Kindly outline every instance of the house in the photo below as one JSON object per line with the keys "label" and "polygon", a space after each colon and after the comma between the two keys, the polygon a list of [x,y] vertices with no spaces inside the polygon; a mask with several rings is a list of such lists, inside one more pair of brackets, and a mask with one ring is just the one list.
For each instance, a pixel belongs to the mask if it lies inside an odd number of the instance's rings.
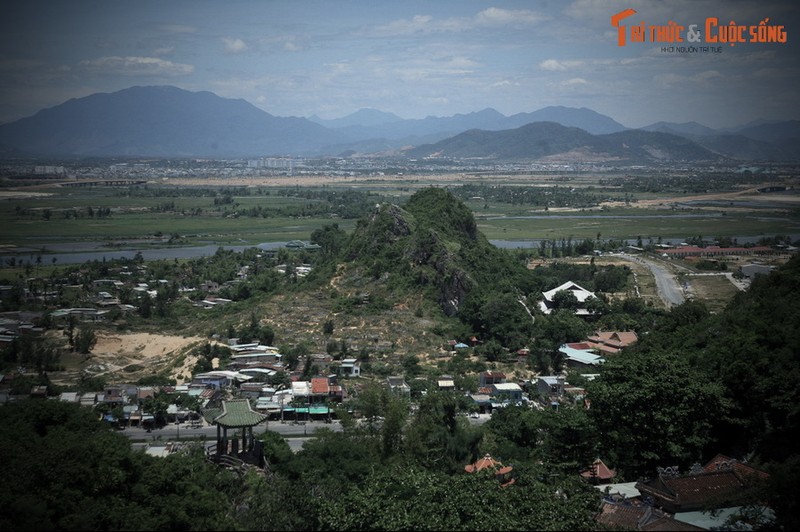
{"label": "house", "polygon": [[61,401],[70,403],[79,404],[80,400],[80,394],[77,392],[62,392],[59,397]]}
{"label": "house", "polygon": [[343,376],[354,377],[360,377],[360,365],[356,359],[352,358],[346,358],[348,359],[343,359],[340,368]]}
{"label": "house", "polygon": [[409,385],[405,381],[403,377],[399,376],[388,376],[387,379],[387,384],[391,392],[397,394],[405,396],[410,395],[411,390]]}
{"label": "house", "polygon": [[523,390],[517,383],[498,383],[492,385],[492,396],[496,398],[515,403],[522,401],[523,395]]}
{"label": "house", "polygon": [[541,376],[536,379],[536,391],[541,395],[545,397],[558,396],[563,395],[565,383],[565,378],[561,376],[552,375],[550,376]]}
{"label": "house", "polygon": [[596,298],[595,294],[581,287],[573,282],[569,281],[549,291],[543,292],[543,300],[539,302],[539,308],[545,314],[550,314],[556,307],[556,294],[563,291],[572,293],[578,301],[578,308],[574,310],[576,315],[585,316],[592,315],[592,312],[585,308],[585,303],[592,298]]}
{"label": "house", "polygon": [[296,399],[302,398],[306,398],[310,397],[311,393],[311,383],[308,381],[295,381],[291,383],[292,396]]}
{"label": "house", "polygon": [[193,377],[192,384],[196,385],[209,386],[216,389],[228,387],[240,382],[244,382],[252,379],[253,377],[236,371],[224,370],[215,370],[198,374]]}
{"label": "house", "polygon": [[80,405],[88,407],[94,407],[97,402],[97,397],[103,393],[101,392],[90,392],[84,393],[80,396]]}
{"label": "house", "polygon": [[245,382],[240,385],[239,389],[241,396],[253,399],[258,399],[259,397],[266,396],[270,391],[274,394],[274,388],[261,382]]}
{"label": "house", "polygon": [[494,384],[500,384],[506,382],[506,377],[505,373],[497,371],[485,371],[479,374],[479,387],[488,387]]}
{"label": "house", "polygon": [[444,391],[453,391],[456,389],[453,377],[449,375],[441,375],[437,381],[438,389]]}
{"label": "house", "polygon": [[603,493],[605,498],[612,501],[620,501],[636,499],[641,500],[641,493],[635,488],[636,482],[624,482],[626,483],[598,484],[594,486],[594,487]]}
{"label": "house", "polygon": [[572,402],[576,404],[580,402],[584,402],[585,407],[588,408],[585,401],[586,397],[586,392],[585,388],[571,385],[565,383],[563,390],[564,395],[569,398]]}
{"label": "house", "polygon": [[568,367],[577,368],[586,368],[598,366],[604,362],[604,358],[598,354],[595,349],[588,342],[580,342],[578,343],[572,343],[564,344],[559,348],[559,352],[563,354],[565,358],[565,362]]}
{"label": "house", "polygon": [[231,357],[232,362],[244,365],[252,363],[273,364],[282,361],[282,355],[277,352],[277,349],[269,346],[262,346],[257,344],[253,347],[231,346],[230,348],[233,353]]}
{"label": "house", "polygon": [[341,401],[342,397],[342,388],[334,383],[330,377],[316,377],[311,379],[310,388],[310,399],[311,403],[326,403],[330,400],[337,400]]}
{"label": "house", "polygon": [[479,390],[478,393],[472,393],[468,395],[473,401],[477,407],[479,412],[482,413],[490,412],[492,407],[491,401],[491,397],[489,393],[485,393],[484,390]]}
{"label": "house", "polygon": [[[253,377],[253,384],[256,383],[271,382],[273,377],[277,374],[276,370],[271,368],[257,367],[244,367],[239,369],[239,373]],[[252,384],[249,382],[245,384]]]}
{"label": "house", "polygon": [[662,254],[667,257],[672,258],[701,257],[714,257],[736,255],[766,255],[779,253],[779,252],[768,246],[738,247],[731,247],[725,248],[712,245],[707,247],[685,246],[664,250]]}
{"label": "house", "polygon": [[597,331],[594,335],[589,336],[586,343],[592,348],[603,354],[615,354],[619,352],[624,348],[634,344],[638,341],[638,335],[633,331]]}
{"label": "house", "polygon": [[71,318],[75,318],[81,321],[90,321],[97,322],[102,320],[108,312],[108,310],[100,310],[93,308],[71,308],[67,309],[59,309],[51,313],[51,317],[57,322],[64,322]]}

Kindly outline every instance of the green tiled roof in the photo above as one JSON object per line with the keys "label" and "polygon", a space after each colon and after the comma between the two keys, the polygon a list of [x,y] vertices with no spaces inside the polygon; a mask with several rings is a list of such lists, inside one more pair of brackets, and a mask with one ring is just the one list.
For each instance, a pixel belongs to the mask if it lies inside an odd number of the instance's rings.
{"label": "green tiled roof", "polygon": [[221,426],[231,428],[255,426],[266,420],[268,416],[252,410],[247,399],[239,400],[223,401],[222,406],[221,413],[214,417],[213,421]]}

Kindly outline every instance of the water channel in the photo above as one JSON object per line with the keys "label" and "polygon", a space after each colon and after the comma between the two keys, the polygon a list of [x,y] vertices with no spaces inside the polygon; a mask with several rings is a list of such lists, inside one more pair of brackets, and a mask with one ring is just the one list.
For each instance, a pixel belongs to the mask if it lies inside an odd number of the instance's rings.
{"label": "water channel", "polygon": [[[0,253],[0,267],[6,267],[12,259],[16,265],[33,264],[51,265],[78,264],[90,261],[108,261],[125,258],[132,259],[140,252],[144,260],[159,260],[190,259],[214,255],[220,248],[237,252],[254,247],[264,250],[275,250],[286,246],[285,240],[275,242],[266,242],[255,245],[219,245],[211,244],[199,246],[177,247],[147,247],[124,249],[109,249],[101,242],[84,242],[71,244],[59,243],[44,243],[39,250],[31,248],[27,253]],[[501,249],[538,248],[543,239],[532,239],[530,240],[490,240],[490,243]],[[737,236],[736,241],[740,244],[756,243],[762,236]],[[680,236],[673,238],[662,238],[663,242],[677,244],[681,242]],[[787,235],[794,241],[800,240],[800,234]],[[625,241],[630,245],[637,245],[635,238]],[[572,240],[575,244],[581,240]],[[645,245],[649,241],[645,238]]]}

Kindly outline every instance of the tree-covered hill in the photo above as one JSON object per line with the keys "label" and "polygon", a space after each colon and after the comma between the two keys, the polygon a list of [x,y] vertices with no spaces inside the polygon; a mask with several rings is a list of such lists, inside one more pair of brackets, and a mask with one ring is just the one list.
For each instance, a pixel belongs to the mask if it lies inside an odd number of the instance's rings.
{"label": "tree-covered hill", "polygon": [[391,204],[381,204],[366,218],[359,221],[341,258],[349,267],[366,271],[375,280],[388,279],[393,287],[407,291],[424,290],[448,316],[456,316],[467,295],[477,287],[499,289],[504,286],[512,286],[524,276],[525,268],[494,246],[478,231],[476,222],[470,210],[452,194],[442,188],[428,188],[414,194],[403,207]]}
{"label": "tree-covered hill", "polygon": [[800,296],[800,256],[795,256],[788,264],[766,276],[758,276],[747,292],[741,294],[718,316],[709,318],[705,324],[700,324],[693,336],[687,336],[685,350],[692,354],[697,366],[706,370],[723,384],[734,406],[732,416],[736,421],[731,430],[731,440],[746,448],[755,448],[761,460],[781,460],[793,454],[800,431],[800,308],[797,303]]}

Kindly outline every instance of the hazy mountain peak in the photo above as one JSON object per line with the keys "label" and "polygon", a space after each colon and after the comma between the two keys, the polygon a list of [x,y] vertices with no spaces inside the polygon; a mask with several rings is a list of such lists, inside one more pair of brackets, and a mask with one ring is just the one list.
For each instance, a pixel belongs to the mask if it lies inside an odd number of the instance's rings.
{"label": "hazy mountain peak", "polygon": [[660,121],[640,129],[647,131],[653,131],[662,132],[680,135],[693,136],[707,136],[719,133],[713,129],[694,121],[679,123]]}
{"label": "hazy mountain peak", "polygon": [[[467,135],[442,148],[453,156],[521,157],[532,158],[571,152],[577,158],[581,153],[606,154],[613,159],[649,159],[697,160],[709,156],[697,147],[660,137],[632,136],[631,140],[642,141],[641,149],[615,153],[619,147],[591,136],[622,132],[628,129],[609,117],[584,107],[549,106],[530,113],[519,113],[508,117],[490,107],[464,114],[406,120],[394,114],[366,107],[337,120],[273,116],[242,99],[223,98],[209,91],[191,91],[168,85],[153,86],[134,86],[114,92],[94,94],[70,100],[11,123],[0,124],[0,146],[3,152],[34,156],[133,156],[168,157],[201,156],[208,157],[294,155],[322,155],[350,151],[356,153],[387,152],[410,146],[438,142],[468,131]],[[749,153],[772,159],[793,158],[800,133],[800,121],[754,123],[739,131],[740,137],[708,135],[703,140],[714,153],[747,158]],[[699,138],[705,127],[697,123],[674,124],[660,122],[650,127],[657,131]],[[502,133],[501,139],[483,137],[486,132]],[[541,124],[519,132],[512,131],[528,124]],[[473,146],[479,137],[486,146]],[[521,142],[520,146],[510,145],[509,141]]]}
{"label": "hazy mountain peak", "polygon": [[332,119],[323,119],[316,115],[312,115],[309,120],[329,128],[339,128],[355,126],[371,127],[403,121],[404,119],[392,113],[386,112],[371,108],[361,108],[355,112],[340,118]]}

